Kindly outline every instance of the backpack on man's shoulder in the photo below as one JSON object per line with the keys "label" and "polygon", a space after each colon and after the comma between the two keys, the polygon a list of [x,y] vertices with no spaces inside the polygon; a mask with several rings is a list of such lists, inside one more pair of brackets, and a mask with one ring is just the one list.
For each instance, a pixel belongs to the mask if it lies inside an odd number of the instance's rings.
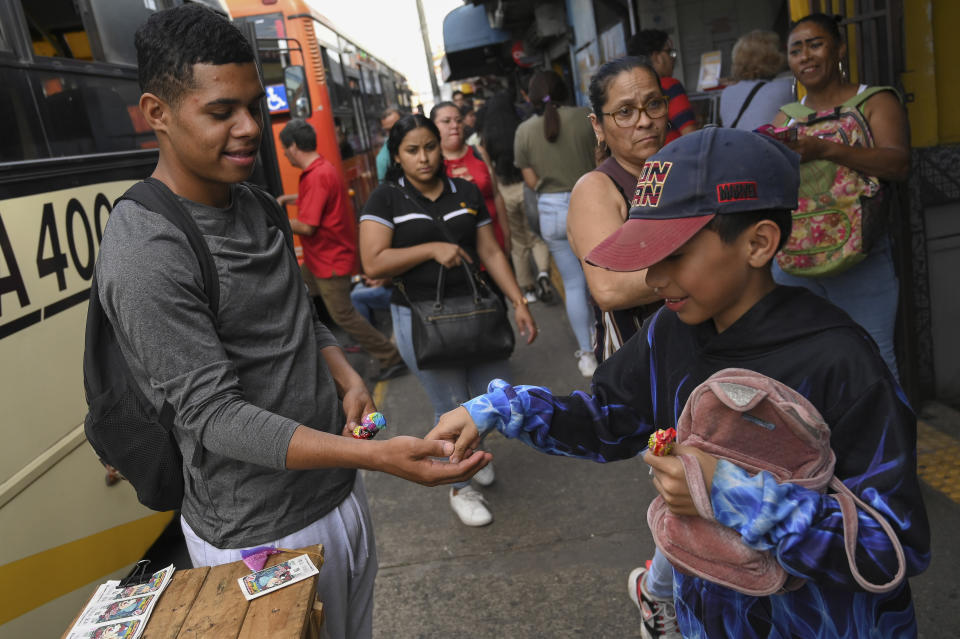
{"label": "backpack on man's shoulder", "polygon": [[[84,422],[85,436],[102,462],[118,470],[134,487],[139,501],[149,508],[160,511],[180,509],[184,495],[183,460],[173,433],[175,410],[166,401],[159,409],[151,404],[138,385],[120,349],[114,330],[101,305],[96,273],[92,280],[86,327],[83,363],[84,387],[88,410]],[[161,182],[152,177],[129,188],[117,201],[128,199],[138,203],[147,210],[162,215],[183,232],[197,258],[206,296],[214,317],[219,311],[219,284],[213,259],[196,222],[172,192]],[[269,220],[283,231],[289,248],[293,250],[289,222],[273,198],[258,187],[247,184],[269,216]]]}
{"label": "backpack on man's shoulder", "polygon": [[[802,163],[800,167],[800,181],[798,207],[793,213],[793,228],[789,240],[777,257],[779,266],[789,274],[807,277],[819,277],[839,274],[862,261],[885,232],[887,225],[887,190],[879,179],[830,161],[821,159]],[[784,105],[780,110],[793,120],[800,136],[807,135],[854,147],[874,147],[873,134],[859,106],[878,92],[897,90],[884,85],[868,88],[831,110],[819,112],[799,102]]]}
{"label": "backpack on man's shoulder", "polygon": [[[842,516],[845,547],[849,568],[855,581],[868,592],[887,592],[898,586],[905,577],[906,567],[901,543],[885,517],[854,494],[834,474],[836,458],[830,446],[830,430],[815,407],[798,392],[776,380],[751,370],[730,368],[719,371],[692,391],[677,423],[677,442],[694,446],[718,458],[731,462],[751,473],[768,472],[780,483],[788,482],[822,493],[826,492],[839,503]],[[648,509],[647,520],[656,544],[676,569],[752,596],[765,596],[797,589],[806,581],[788,574],[772,552],[759,551],[746,545],[738,533],[716,521],[700,464],[692,455],[679,455],[698,516],[673,515],[662,496],[657,496]],[[874,584],[863,578],[855,562],[859,507],[876,520],[890,540],[898,560],[898,572],[888,583]]]}

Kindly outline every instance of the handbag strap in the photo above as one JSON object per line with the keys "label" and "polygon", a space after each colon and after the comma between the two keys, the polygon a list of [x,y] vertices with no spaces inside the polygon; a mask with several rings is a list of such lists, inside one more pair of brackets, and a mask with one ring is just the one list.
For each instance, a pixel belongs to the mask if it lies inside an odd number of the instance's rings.
{"label": "handbag strap", "polygon": [[[459,246],[459,243],[453,239],[446,227],[417,202],[402,188],[398,185],[389,182],[390,187],[395,189],[410,203],[420,212],[427,216],[440,230],[448,242]],[[472,263],[462,260],[461,264],[467,272],[467,278],[472,290],[475,299],[479,299],[479,293],[474,281],[478,276],[478,271]],[[436,303],[440,304],[442,300],[445,272],[447,268],[441,264],[438,280]],[[409,304],[411,302],[402,288],[401,293]]]}
{"label": "handbag strap", "polygon": [[736,128],[737,125],[751,102],[756,94],[768,81],[764,80],[757,83],[748,94],[732,124],[729,125],[729,128]]}

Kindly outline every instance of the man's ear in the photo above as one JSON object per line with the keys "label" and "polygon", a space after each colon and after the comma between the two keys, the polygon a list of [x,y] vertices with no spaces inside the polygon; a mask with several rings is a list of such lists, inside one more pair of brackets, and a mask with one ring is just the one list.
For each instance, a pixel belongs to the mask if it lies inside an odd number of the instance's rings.
{"label": "man's ear", "polygon": [[161,98],[152,93],[146,92],[141,95],[139,103],[139,108],[142,114],[151,128],[156,132],[166,131],[169,121],[171,109],[168,103]]}
{"label": "man's ear", "polygon": [[774,257],[777,253],[781,237],[780,227],[771,220],[764,219],[759,221],[747,230],[748,236],[748,262],[752,267],[759,268],[766,266]]}

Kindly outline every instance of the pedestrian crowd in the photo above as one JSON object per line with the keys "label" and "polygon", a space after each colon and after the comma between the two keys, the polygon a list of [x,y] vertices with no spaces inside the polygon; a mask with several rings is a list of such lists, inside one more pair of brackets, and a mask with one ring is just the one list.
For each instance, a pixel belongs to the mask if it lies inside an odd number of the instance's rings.
{"label": "pedestrian crowd", "polygon": [[[907,179],[910,155],[905,113],[894,89],[851,84],[844,73],[845,44],[834,18],[816,13],[793,24],[784,54],[775,33],[747,33],[733,49],[735,83],[724,89],[719,108],[723,126],[698,129],[689,100],[673,73],[677,52],[665,31],[640,31],[628,44],[629,56],[602,64],[589,81],[589,106],[575,106],[563,78],[552,70],[535,71],[525,86],[471,102],[459,91],[424,115],[389,107],[379,120],[385,141],[375,160],[380,183],[354,217],[343,178],[317,150],[316,132],[308,122],[292,118],[279,134],[284,158],[301,172],[297,192],[277,196],[279,205],[297,205],[288,230],[269,222],[248,180],[263,131],[262,87],[251,46],[230,22],[198,3],[154,13],[136,35],[143,115],[158,137],[159,159],[153,176],[177,195],[200,227],[218,270],[222,303],[212,315],[189,247],[175,227],[126,199],[110,215],[96,267],[101,301],[132,373],[149,401],[171,406],[187,479],[180,521],[194,566],[238,561],[244,549],[264,545],[296,548],[322,542],[327,552],[318,587],[331,637],[370,637],[377,552],[363,483],[356,469],[378,470],[427,485],[449,484],[449,505],[466,526],[490,525],[494,516],[480,489],[496,480],[482,437],[495,430],[545,453],[606,463],[643,455],[666,509],[683,521],[708,519],[789,577],[772,592],[738,588],[683,569],[662,549],[628,575],[628,596],[640,610],[643,637],[910,637],[918,634],[908,581],[929,564],[929,531],[916,473],[916,420],[900,388],[892,338],[899,290],[884,206],[891,183]],[[761,374],[793,389],[828,426],[835,476],[871,509],[858,508],[798,481],[778,481],[693,438],[651,451],[658,430],[679,425],[688,396],[731,367]],[[316,302],[378,364],[377,381],[412,372],[431,401],[436,426],[423,436],[357,440],[348,433],[376,408],[370,392],[319,315]],[[591,393],[564,394],[512,376],[508,359],[538,337],[531,303],[565,313],[575,347],[569,364],[591,381]],[[781,427],[780,417],[757,413],[742,418],[759,432]],[[757,391],[744,386],[729,392],[730,407],[755,406]],[[304,264],[299,268],[286,247],[289,233],[300,237]],[[803,100],[794,100],[793,81],[805,88]]]}

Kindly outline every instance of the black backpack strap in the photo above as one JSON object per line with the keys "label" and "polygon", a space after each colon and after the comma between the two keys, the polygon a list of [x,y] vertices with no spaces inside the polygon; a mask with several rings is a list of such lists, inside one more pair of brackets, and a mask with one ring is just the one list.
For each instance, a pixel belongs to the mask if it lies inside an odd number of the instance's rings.
{"label": "black backpack strap", "polygon": [[737,125],[756,94],[768,81],[759,81],[752,89],[747,96],[732,124],[729,125],[729,128],[736,128]]}
{"label": "black backpack strap", "polygon": [[129,188],[118,200],[127,199],[137,202],[145,208],[161,215],[183,232],[197,257],[210,308],[216,318],[219,308],[219,282],[213,258],[194,219],[180,201],[166,185],[154,178],[149,177]]}
{"label": "black backpack strap", "polygon": [[295,255],[295,249],[293,241],[293,234],[288,217],[275,198],[258,185],[248,182],[242,184],[250,190],[260,203],[262,207],[267,213],[269,221],[283,233],[290,251]]}

